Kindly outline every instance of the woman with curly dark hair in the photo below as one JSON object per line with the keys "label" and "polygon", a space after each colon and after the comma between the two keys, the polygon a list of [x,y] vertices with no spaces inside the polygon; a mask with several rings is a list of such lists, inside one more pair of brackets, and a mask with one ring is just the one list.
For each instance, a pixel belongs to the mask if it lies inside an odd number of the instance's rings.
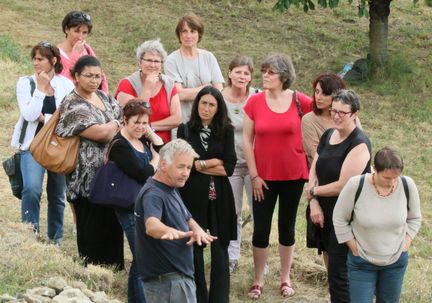
{"label": "woman with curly dark hair", "polygon": [[231,240],[235,240],[237,236],[237,220],[233,193],[228,177],[232,175],[236,162],[236,155],[234,145],[234,130],[228,117],[227,108],[222,95],[217,88],[207,86],[200,91],[194,101],[189,122],[180,125],[178,129],[178,137],[188,141],[201,158],[194,160],[194,166],[184,187],[180,190],[183,200],[194,218],[203,229],[207,229],[218,238],[211,243],[211,258],[210,291],[207,291],[204,268],[203,246],[194,245],[195,280],[197,288],[197,302],[229,302],[229,269],[228,246]]}

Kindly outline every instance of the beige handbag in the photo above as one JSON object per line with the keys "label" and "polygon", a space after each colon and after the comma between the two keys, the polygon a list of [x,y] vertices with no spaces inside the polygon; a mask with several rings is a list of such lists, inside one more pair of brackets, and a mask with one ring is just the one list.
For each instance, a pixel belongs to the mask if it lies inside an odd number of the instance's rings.
{"label": "beige handbag", "polygon": [[79,136],[63,137],[58,136],[55,132],[60,116],[59,110],[56,110],[50,119],[37,134],[30,145],[30,151],[34,159],[43,167],[49,171],[62,174],[70,174],[75,169],[78,157],[80,142]]}

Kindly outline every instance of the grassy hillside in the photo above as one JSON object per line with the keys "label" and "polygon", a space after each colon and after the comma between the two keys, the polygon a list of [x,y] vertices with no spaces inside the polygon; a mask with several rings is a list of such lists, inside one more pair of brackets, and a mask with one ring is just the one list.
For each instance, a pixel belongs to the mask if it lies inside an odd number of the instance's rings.
{"label": "grassy hillside", "polygon": [[[260,3],[253,0],[169,1],[67,1],[61,0],[39,1],[32,0],[20,1],[0,0],[0,122],[0,159],[13,152],[9,147],[13,126],[18,116],[14,93],[17,78],[32,71],[28,54],[32,46],[42,40],[58,43],[62,41],[61,20],[68,11],[75,9],[85,10],[92,16],[94,24],[93,33],[88,40],[101,60],[109,78],[110,91],[114,92],[120,79],[136,70],[135,47],[145,40],[160,37],[168,53],[179,47],[174,31],[178,18],[187,11],[194,11],[205,19],[206,29],[200,46],[214,52],[225,75],[232,56],[241,53],[253,56],[258,71],[261,60],[269,53],[284,52],[292,56],[297,72],[296,89],[312,94],[311,83],[315,76],[324,72],[336,72],[346,63],[365,56],[368,42],[368,19],[357,17],[355,4],[349,5],[344,1],[336,10],[317,10],[304,14],[302,10],[293,9],[287,13],[281,14],[272,11],[273,0]],[[432,9],[420,2],[415,8],[410,0],[393,1],[389,24],[389,49],[391,61],[386,72],[363,83],[349,85],[361,95],[362,107],[362,123],[372,142],[374,151],[388,144],[401,150],[406,162],[406,173],[415,179],[420,191],[424,219],[422,228],[410,251],[411,259],[404,286],[402,302],[432,302],[432,274],[431,264],[432,222],[432,175],[431,171],[432,145],[432,98],[430,92],[432,85]],[[277,250],[277,232],[272,233],[272,259],[262,302],[326,302],[325,273],[314,251],[304,248],[304,202],[299,211],[297,227],[297,253],[293,275],[293,282],[298,295],[290,300],[281,300],[278,294],[278,259],[274,258]],[[49,266],[33,266],[34,260],[11,267],[5,265],[17,259],[12,257],[13,251],[4,247],[9,230],[4,227],[20,221],[19,203],[10,195],[6,177],[1,169],[0,176],[0,252],[5,262],[0,263],[0,294],[6,292],[13,293],[38,283],[53,272],[62,273],[68,278],[81,277],[58,269],[63,265],[56,262]],[[251,224],[246,229],[240,271],[232,277],[231,302],[243,302],[253,276],[253,264],[251,256]],[[61,252],[67,257],[76,257],[76,245],[70,231],[70,212],[66,211],[66,243]],[[126,273],[116,273],[110,292],[121,299],[125,299]],[[255,85],[259,85],[259,74],[255,73]],[[42,213],[46,213],[46,203],[42,204]],[[46,258],[58,252],[50,250]],[[26,243],[17,243],[18,250]],[[66,261],[63,266],[70,266]]]}

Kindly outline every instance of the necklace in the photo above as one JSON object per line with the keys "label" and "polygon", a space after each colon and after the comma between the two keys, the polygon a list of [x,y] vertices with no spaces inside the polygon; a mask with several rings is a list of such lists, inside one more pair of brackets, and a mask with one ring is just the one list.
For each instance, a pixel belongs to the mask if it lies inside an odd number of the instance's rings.
{"label": "necklace", "polygon": [[375,173],[372,173],[372,183],[375,190],[379,196],[384,197],[390,196],[394,191],[395,187],[395,185],[392,185],[388,193],[385,194],[380,192],[375,182]]}

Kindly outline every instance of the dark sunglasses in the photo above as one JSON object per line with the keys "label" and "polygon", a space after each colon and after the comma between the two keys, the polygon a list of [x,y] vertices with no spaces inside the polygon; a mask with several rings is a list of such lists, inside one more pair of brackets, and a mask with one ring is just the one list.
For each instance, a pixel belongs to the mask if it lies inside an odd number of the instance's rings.
{"label": "dark sunglasses", "polygon": [[76,19],[78,21],[85,21],[90,22],[91,20],[91,18],[89,14],[82,12],[75,12],[71,14],[72,19]]}
{"label": "dark sunglasses", "polygon": [[124,108],[124,110],[131,108],[142,107],[143,107],[148,110],[152,109],[151,108],[150,102],[147,102],[143,101],[141,102],[132,102],[127,104]]}
{"label": "dark sunglasses", "polygon": [[52,49],[52,44],[50,42],[46,41],[42,41],[37,45],[43,46],[41,47]]}
{"label": "dark sunglasses", "polygon": [[54,56],[56,56],[56,53],[54,51],[53,46],[50,42],[46,41],[42,41],[38,43],[38,46],[40,46],[44,48],[49,49]]}

